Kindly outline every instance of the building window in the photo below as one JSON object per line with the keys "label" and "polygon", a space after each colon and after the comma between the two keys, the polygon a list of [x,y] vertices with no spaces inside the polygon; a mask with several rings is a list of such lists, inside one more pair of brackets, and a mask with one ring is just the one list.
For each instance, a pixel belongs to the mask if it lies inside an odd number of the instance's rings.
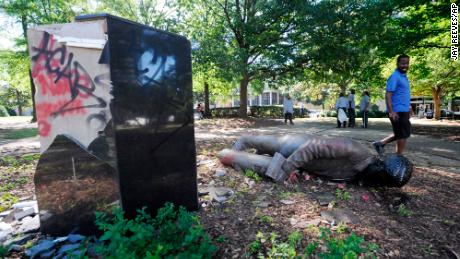
{"label": "building window", "polygon": [[272,104],[270,105],[274,105],[278,104],[278,98],[276,97],[278,97],[277,93],[272,93]]}
{"label": "building window", "polygon": [[235,107],[239,107],[240,106],[240,102],[239,98],[235,98],[234,100],[233,98],[233,106]]}
{"label": "building window", "polygon": [[267,106],[270,105],[270,93],[263,93],[262,96],[262,104],[263,106]]}
{"label": "building window", "polygon": [[257,96],[253,98],[252,101],[252,105],[255,106],[259,106],[259,96]]}
{"label": "building window", "polygon": [[282,105],[284,100],[284,96],[282,95],[280,95],[279,98],[279,104]]}

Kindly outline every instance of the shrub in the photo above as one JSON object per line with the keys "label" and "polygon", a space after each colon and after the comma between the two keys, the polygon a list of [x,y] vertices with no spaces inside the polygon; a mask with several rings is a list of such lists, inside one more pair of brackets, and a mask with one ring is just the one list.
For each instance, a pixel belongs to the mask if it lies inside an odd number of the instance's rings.
{"label": "shrub", "polygon": [[[121,209],[115,209],[112,216],[102,213],[96,213],[96,224],[103,233],[94,247],[94,252],[101,258],[210,258],[216,249],[209,237],[201,226],[197,217],[188,212],[182,207],[176,209],[172,203],[167,203],[164,207],[158,210],[157,216],[153,218],[145,212],[145,208],[139,211],[135,219],[126,219]],[[83,257],[87,249],[82,248],[80,256]]]}
{"label": "shrub", "polygon": [[8,112],[8,111],[4,106],[0,105],[0,117],[9,117],[10,115]]}

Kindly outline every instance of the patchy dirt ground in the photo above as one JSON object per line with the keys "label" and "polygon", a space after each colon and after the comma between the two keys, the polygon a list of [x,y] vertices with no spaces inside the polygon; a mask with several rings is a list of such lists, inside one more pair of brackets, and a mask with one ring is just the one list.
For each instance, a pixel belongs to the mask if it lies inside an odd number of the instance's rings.
{"label": "patchy dirt ground", "polygon": [[[202,207],[198,213],[203,225],[218,247],[217,258],[237,258],[252,257],[249,248],[259,231],[268,234],[276,232],[284,239],[293,231],[298,230],[305,234],[304,245],[318,239],[319,226],[338,231],[339,226],[334,226],[321,219],[321,213],[332,208],[346,208],[355,216],[355,223],[346,225],[346,233],[354,232],[364,237],[367,242],[373,242],[379,245],[378,257],[421,258],[455,258],[460,252],[460,178],[457,146],[445,141],[459,132],[457,126],[444,130],[434,127],[419,125],[424,137],[440,139],[431,145],[432,152],[436,152],[437,148],[445,146],[447,150],[440,150],[442,157],[424,156],[422,152],[418,152],[419,143],[424,143],[427,139],[414,137],[412,151],[408,155],[417,165],[411,181],[402,188],[367,188],[351,183],[343,184],[329,181],[312,176],[308,179],[303,178],[298,185],[286,186],[274,183],[266,179],[254,179],[230,168],[225,168],[226,176],[216,177],[216,170],[224,168],[217,159],[216,155],[221,149],[230,147],[239,135],[246,134],[279,134],[308,132],[318,134],[341,134],[353,137],[360,141],[366,142],[364,136],[370,132],[361,132],[329,131],[331,120],[317,122],[303,121],[296,122],[296,127],[285,126],[281,120],[249,120],[230,119],[226,120],[204,120],[196,123],[196,137],[198,160],[198,181],[200,189],[210,185],[227,187],[234,190],[234,194],[228,201],[221,203],[210,201],[209,195],[200,197]],[[34,149],[24,153],[18,153],[16,148],[13,153],[4,152],[0,160],[0,207],[8,208],[14,200],[31,199],[34,193],[33,174],[38,156],[34,155],[38,150]],[[317,200],[319,194],[330,194],[334,201],[325,206],[320,206]],[[372,121],[375,132],[387,126],[378,121]],[[341,198],[336,195],[337,189],[348,194],[348,199]],[[433,162],[421,163],[426,160],[433,160]],[[305,222],[312,224],[298,224]]]}
{"label": "patchy dirt ground", "polygon": [[[460,241],[460,174],[427,167],[417,166],[410,182],[402,188],[369,188],[361,187],[357,184],[345,184],[344,190],[350,197],[347,201],[336,197],[334,207],[339,208],[346,208],[352,211],[356,217],[356,224],[347,224],[347,232],[354,232],[365,237],[365,241],[377,243],[380,248],[378,257],[423,258],[453,258],[459,253]],[[233,169],[225,167],[227,174],[222,177],[215,176],[216,169],[223,168],[215,156],[219,150],[231,146],[236,138],[217,138],[201,140],[197,139],[198,160],[206,162],[198,167],[200,186],[211,185],[228,187],[235,190],[235,196],[225,203],[209,202],[209,198],[203,197],[206,206],[199,213],[203,224],[214,239],[226,240],[219,244],[219,257],[232,258],[250,257],[249,244],[254,241],[258,232],[268,233],[277,232],[283,237],[296,230],[302,231],[306,238],[305,243],[318,239],[318,228],[313,225],[305,227],[293,222],[314,222],[321,219],[320,212],[329,210],[332,206],[320,206],[316,198],[320,194],[329,193],[334,196],[340,184],[313,177],[308,180],[302,180],[298,185],[284,186],[265,179],[256,181]],[[248,127],[246,132],[251,132],[258,127],[257,122],[242,122],[238,120],[216,122],[217,128],[206,123],[198,123],[198,131],[212,133],[236,125]],[[450,135],[449,131],[436,130],[434,134],[438,137],[444,138]],[[337,228],[322,220],[319,226]],[[272,121],[269,125],[277,125],[282,122]],[[293,204],[283,204],[287,200],[294,202]],[[430,135],[428,129],[423,129],[425,134]]]}

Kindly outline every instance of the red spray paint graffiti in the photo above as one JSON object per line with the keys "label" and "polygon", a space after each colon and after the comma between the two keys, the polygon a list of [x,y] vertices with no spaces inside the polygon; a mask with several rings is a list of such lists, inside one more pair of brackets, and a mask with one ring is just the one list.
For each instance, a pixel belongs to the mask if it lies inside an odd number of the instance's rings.
{"label": "red spray paint graffiti", "polygon": [[44,98],[51,100],[46,102],[40,102],[36,104],[37,117],[39,128],[39,134],[44,137],[48,136],[52,128],[50,120],[59,116],[79,115],[83,115],[87,113],[87,108],[103,108],[107,106],[106,100],[94,95],[95,85],[90,76],[84,68],[78,61],[74,60],[74,54],[67,51],[65,44],[59,44],[53,36],[45,31],[41,42],[38,47],[33,47],[32,50],[35,55],[31,58],[33,65],[32,72],[32,76],[39,89],[39,94],[54,98]]}

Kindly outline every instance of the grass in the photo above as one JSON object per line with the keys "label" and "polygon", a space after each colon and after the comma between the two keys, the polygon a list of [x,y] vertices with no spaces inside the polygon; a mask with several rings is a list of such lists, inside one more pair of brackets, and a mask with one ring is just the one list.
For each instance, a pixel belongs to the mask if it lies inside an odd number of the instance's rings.
{"label": "grass", "polygon": [[411,216],[414,213],[403,204],[401,204],[398,209],[398,211],[397,211],[400,216],[407,217]]}
{"label": "grass", "polygon": [[25,128],[21,129],[9,130],[4,133],[3,136],[4,139],[22,139],[27,138],[34,137],[38,135],[38,129],[36,128]]}

